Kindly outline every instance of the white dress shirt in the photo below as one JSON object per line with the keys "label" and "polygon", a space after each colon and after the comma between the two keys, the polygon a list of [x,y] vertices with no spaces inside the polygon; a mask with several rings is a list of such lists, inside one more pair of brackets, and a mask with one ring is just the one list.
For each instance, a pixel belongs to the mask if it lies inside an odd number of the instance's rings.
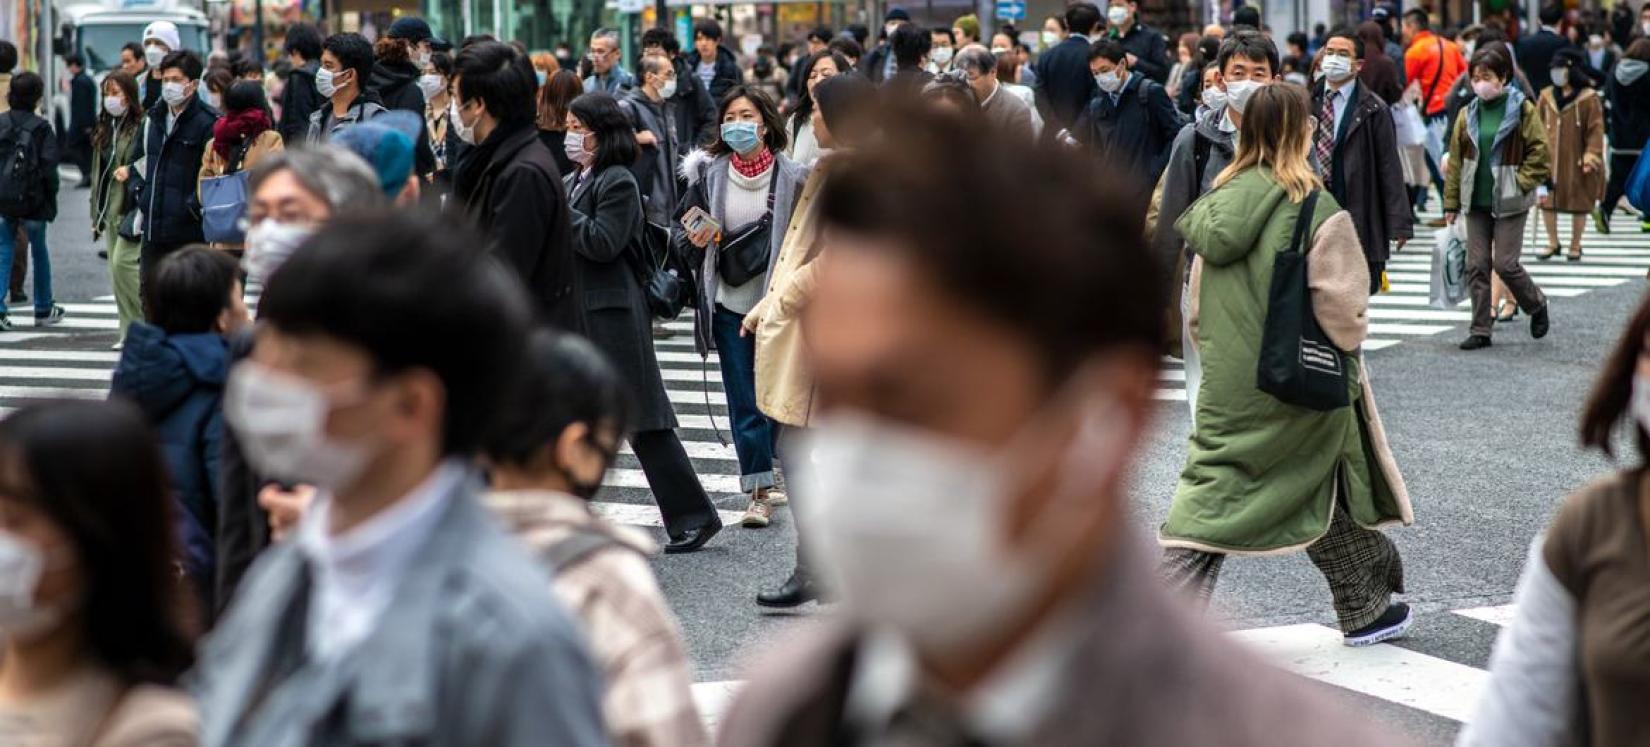
{"label": "white dress shirt", "polygon": [[1342,136],[1341,129],[1344,125],[1345,112],[1351,100],[1355,100],[1356,94],[1357,77],[1353,74],[1341,88],[1337,89],[1326,81],[1325,95],[1328,96],[1333,91],[1336,95],[1332,103],[1334,119],[1332,125],[1335,142],[1339,143]]}
{"label": "white dress shirt", "polygon": [[411,558],[425,543],[439,520],[451,494],[468,474],[460,461],[445,462],[404,498],[342,534],[331,532],[332,495],[320,492],[298,528],[295,543],[312,567],[312,579],[305,648],[311,659],[322,663],[335,660],[366,639],[374,629],[380,615],[387,608]]}

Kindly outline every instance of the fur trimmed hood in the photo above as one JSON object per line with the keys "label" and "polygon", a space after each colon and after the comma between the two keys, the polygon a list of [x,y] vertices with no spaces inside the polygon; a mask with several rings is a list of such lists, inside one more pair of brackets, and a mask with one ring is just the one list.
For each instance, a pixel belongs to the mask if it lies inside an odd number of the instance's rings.
{"label": "fur trimmed hood", "polygon": [[705,167],[720,157],[701,147],[692,151],[683,157],[678,167],[678,175],[685,180],[689,186],[697,185],[704,175]]}

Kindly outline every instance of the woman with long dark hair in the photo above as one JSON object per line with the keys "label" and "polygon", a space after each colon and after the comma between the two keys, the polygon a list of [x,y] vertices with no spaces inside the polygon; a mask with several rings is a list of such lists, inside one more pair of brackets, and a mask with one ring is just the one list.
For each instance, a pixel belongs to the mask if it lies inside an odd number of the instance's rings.
{"label": "woman with long dark hair", "polygon": [[803,79],[796,105],[791,111],[786,129],[790,142],[784,153],[791,160],[802,165],[810,165],[820,157],[820,147],[813,133],[812,116],[815,106],[813,91],[821,81],[853,70],[846,59],[835,51],[825,50],[808,57],[799,73]]}
{"label": "woman with long dark hair", "polygon": [[125,221],[138,207],[137,201],[128,200],[127,180],[132,172],[131,166],[143,119],[140,96],[135,77],[122,71],[114,71],[106,76],[101,86],[100,112],[92,136],[93,153],[91,210],[94,238],[105,237],[110,276],[117,309],[120,339],[114,347],[121,348],[131,322],[143,320],[139,287],[141,240],[136,227]]}
{"label": "woman with long dark hair", "polygon": [[0,422],[0,605],[0,635],[6,642],[0,661],[0,719],[7,744],[196,744],[197,723],[193,704],[185,694],[170,688],[193,659],[177,565],[164,467],[158,446],[140,414],[130,405],[111,402],[65,402],[28,406]]}
{"label": "woman with long dark hair", "polygon": [[540,139],[551,152],[564,176],[578,171],[580,167],[567,157],[564,146],[567,124],[567,114],[571,102],[583,92],[582,83],[576,73],[568,70],[558,70],[549,75],[543,86],[539,86],[537,104],[537,126]]}
{"label": "woman with long dark hair", "polygon": [[577,287],[581,289],[579,309],[585,334],[610,357],[634,395],[636,408],[628,437],[662,514],[667,535],[666,554],[697,551],[722,528],[721,520],[694,471],[675,429],[678,423],[663,383],[653,345],[650,314],[632,265],[642,250],[643,206],[639,187],[630,170],[639,153],[633,126],[612,96],[597,91],[574,98],[567,112],[564,149],[578,169],[564,177],[571,210],[571,229]]}

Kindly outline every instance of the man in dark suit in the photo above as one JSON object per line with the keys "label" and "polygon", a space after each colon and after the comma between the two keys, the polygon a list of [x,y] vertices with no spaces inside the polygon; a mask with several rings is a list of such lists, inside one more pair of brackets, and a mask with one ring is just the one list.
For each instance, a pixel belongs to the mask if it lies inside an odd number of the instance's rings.
{"label": "man in dark suit", "polygon": [[1562,6],[1557,4],[1549,4],[1541,8],[1539,15],[1542,25],[1536,32],[1517,40],[1515,51],[1519,69],[1524,72],[1537,95],[1551,85],[1550,69],[1554,54],[1559,50],[1571,46],[1568,40],[1558,32],[1557,26],[1561,22],[1564,12]]}
{"label": "man in dark suit", "polygon": [[1034,65],[1037,80],[1036,101],[1045,122],[1045,131],[1052,134],[1072,127],[1081,113],[1096,93],[1097,87],[1089,67],[1090,36],[1102,25],[1099,9],[1087,3],[1074,3],[1065,12],[1069,37],[1042,55]]}
{"label": "man in dark suit", "polygon": [[1073,137],[1090,148],[1106,162],[1136,180],[1133,186],[1138,208],[1144,212],[1152,190],[1164,168],[1172,145],[1184,123],[1163,87],[1130,67],[1133,57],[1117,39],[1104,39],[1091,46],[1090,66],[1099,90],[1072,130]]}
{"label": "man in dark suit", "polygon": [[91,133],[96,121],[98,100],[96,83],[85,72],[83,58],[78,54],[70,54],[64,58],[66,68],[70,75],[70,101],[68,126],[64,134],[64,143],[67,160],[75,165],[81,173],[81,180],[75,187],[86,188],[90,187],[91,153]]}
{"label": "man in dark suit", "polygon": [[1145,24],[1139,20],[1137,3],[1132,0],[1110,0],[1107,13],[1111,36],[1122,44],[1128,55],[1128,67],[1132,73],[1143,76],[1161,85],[1166,84],[1171,65],[1166,39],[1160,31]]}
{"label": "man in dark suit", "polygon": [[1314,112],[1319,120],[1313,149],[1331,195],[1349,212],[1369,263],[1372,294],[1379,291],[1381,277],[1394,240],[1400,249],[1413,235],[1412,217],[1408,205],[1405,180],[1399,160],[1390,156],[1396,150],[1395,127],[1389,107],[1367,86],[1359,84],[1358,73],[1364,63],[1364,41],[1349,29],[1341,28],[1330,34],[1323,49],[1323,81],[1313,87]]}

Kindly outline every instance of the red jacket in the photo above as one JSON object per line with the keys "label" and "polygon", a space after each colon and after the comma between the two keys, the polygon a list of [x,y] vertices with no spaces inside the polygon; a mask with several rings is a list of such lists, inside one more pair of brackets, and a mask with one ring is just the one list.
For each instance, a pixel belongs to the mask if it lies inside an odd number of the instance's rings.
{"label": "red jacket", "polygon": [[1404,63],[1406,81],[1420,86],[1425,106],[1425,113],[1430,116],[1444,113],[1449,93],[1459,76],[1467,72],[1467,63],[1456,44],[1429,31],[1423,31],[1415,36],[1405,54]]}

